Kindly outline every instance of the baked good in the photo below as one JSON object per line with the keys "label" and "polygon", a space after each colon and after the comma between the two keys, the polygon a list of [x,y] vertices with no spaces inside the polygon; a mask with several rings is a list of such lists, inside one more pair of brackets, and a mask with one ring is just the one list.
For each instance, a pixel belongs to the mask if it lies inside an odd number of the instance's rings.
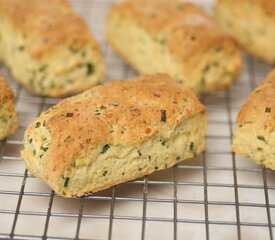
{"label": "baked good", "polygon": [[103,79],[105,70],[102,56],[98,45],[95,39],[90,33],[88,27],[82,18],[75,14],[73,10],[65,0],[49,0],[45,1],[37,0],[0,0],[0,31],[1,37],[0,52],[0,56],[3,61],[10,70],[15,79],[35,94],[52,97],[58,97],[82,91],[97,84]]}
{"label": "baked good", "polygon": [[233,37],[234,37],[243,48],[250,53],[255,55],[270,63],[275,63],[275,47],[274,43],[275,35],[275,4],[274,0],[219,0],[215,7],[215,14],[224,29]]}
{"label": "baked good", "polygon": [[227,89],[231,83],[235,81],[241,67],[242,63],[239,50],[234,41],[220,29],[214,19],[204,13],[202,9],[190,3],[185,3],[179,0],[129,0],[114,5],[111,9],[107,19],[107,40],[118,53],[139,72],[143,74],[160,72],[167,73],[179,82],[189,87],[197,94],[208,93]]}
{"label": "baked good", "polygon": [[8,136],[14,133],[18,126],[17,117],[17,115],[15,111],[14,96],[12,91],[10,87],[4,78],[2,74],[0,74],[0,141],[2,140]]}
{"label": "baked good", "polygon": [[167,75],[157,74],[143,76],[135,79],[115,81],[91,89],[81,94],[65,100],[44,113],[27,128],[24,138],[24,149],[21,155],[32,174],[43,179],[57,193],[65,197],[79,196],[98,191],[123,182],[135,179],[172,166],[203,151],[205,147],[205,139],[206,125],[205,108],[190,90],[182,87]]}
{"label": "baked good", "polygon": [[261,164],[268,168],[275,170],[275,96],[275,70],[273,70],[263,82],[252,92],[243,106],[237,118],[237,127],[234,134],[233,141],[233,150],[238,154],[252,158],[257,164]]}

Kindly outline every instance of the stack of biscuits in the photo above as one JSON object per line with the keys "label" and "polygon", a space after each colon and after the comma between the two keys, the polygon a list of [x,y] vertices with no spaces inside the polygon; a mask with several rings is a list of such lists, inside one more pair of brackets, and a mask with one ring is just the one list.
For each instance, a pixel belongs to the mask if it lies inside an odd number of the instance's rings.
{"label": "stack of biscuits", "polygon": [[[90,32],[88,26],[82,18],[76,14],[66,0],[2,0],[0,4],[0,56],[15,80],[36,95],[47,97],[68,97],[42,114],[29,125],[24,136],[24,148],[21,155],[29,170],[33,175],[42,179],[58,194],[65,197],[82,196],[171,167],[187,159],[193,158],[204,151],[207,125],[205,106],[197,98],[202,95],[227,90],[237,79],[242,66],[241,48],[271,63],[275,63],[275,47],[273,43],[275,39],[275,4],[268,0],[218,0],[214,9],[215,16],[211,16],[196,5],[178,0],[125,0],[114,4],[107,17],[106,28],[106,39],[116,52],[142,76],[126,80],[115,80],[101,86],[96,86],[104,80],[105,72],[105,65],[99,45]],[[275,70],[251,94],[239,113],[236,130],[233,139],[233,151],[253,159],[258,163],[275,170]],[[16,131],[17,125],[13,94],[6,81],[0,76],[0,141]]]}

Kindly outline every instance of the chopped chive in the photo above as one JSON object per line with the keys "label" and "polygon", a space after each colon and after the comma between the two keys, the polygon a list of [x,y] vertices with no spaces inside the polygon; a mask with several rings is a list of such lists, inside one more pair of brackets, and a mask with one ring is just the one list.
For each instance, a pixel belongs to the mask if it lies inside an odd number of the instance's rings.
{"label": "chopped chive", "polygon": [[158,166],[157,167],[156,165],[155,170],[158,170]]}
{"label": "chopped chive", "polygon": [[45,153],[48,149],[48,147],[45,147],[41,146],[41,151],[42,149]]}
{"label": "chopped chive", "polygon": [[46,127],[46,121],[43,121],[43,126]]}
{"label": "chopped chive", "polygon": [[265,110],[265,112],[270,113],[271,112],[271,108],[267,107]]}
{"label": "chopped chive", "polygon": [[66,177],[64,183],[64,187],[67,187],[70,179],[69,177]]}
{"label": "chopped chive", "polygon": [[103,154],[108,151],[108,149],[111,147],[107,144],[106,143],[103,147],[101,152],[99,153]]}
{"label": "chopped chive", "polygon": [[41,72],[43,72],[47,67],[47,65],[44,65],[40,67],[39,70]]}
{"label": "chopped chive", "polygon": [[258,135],[260,136],[257,136],[257,139],[266,143],[267,143],[266,139],[262,136]]}
{"label": "chopped chive", "polygon": [[149,160],[151,160],[151,156],[150,155],[148,156]]}
{"label": "chopped chive", "polygon": [[86,67],[87,65],[87,74],[90,75],[94,73],[94,65],[93,64],[89,62],[90,63],[87,63]]}
{"label": "chopped chive", "polygon": [[30,139],[27,141],[31,144],[33,140],[34,139]]}
{"label": "chopped chive", "polygon": [[39,128],[41,125],[41,123],[40,122],[36,122],[35,124],[35,128]]}
{"label": "chopped chive", "polygon": [[140,150],[137,150],[137,152],[141,158],[142,155]]}
{"label": "chopped chive", "polygon": [[104,171],[102,175],[105,176],[107,175],[108,171]]}
{"label": "chopped chive", "polygon": [[24,46],[20,46],[19,45],[18,50],[22,51],[26,49],[25,48]]}
{"label": "chopped chive", "polygon": [[190,151],[193,151],[194,149],[194,143],[192,141],[190,144],[189,150],[190,148]]}
{"label": "chopped chive", "polygon": [[161,120],[162,122],[166,122],[167,117],[166,114],[166,110],[160,110],[161,112]]}
{"label": "chopped chive", "polygon": [[107,108],[108,107],[101,105],[103,106],[100,106],[101,111],[102,110],[106,110]]}
{"label": "chopped chive", "polygon": [[70,141],[68,140],[72,137],[68,136],[64,139],[64,142]]}
{"label": "chopped chive", "polygon": [[176,159],[177,161],[181,160],[181,157],[178,156]]}
{"label": "chopped chive", "polygon": [[66,117],[70,118],[68,117],[73,117],[74,114],[72,113],[68,113],[67,112]]}
{"label": "chopped chive", "polygon": [[33,153],[34,157],[36,154],[36,150],[34,148]]}

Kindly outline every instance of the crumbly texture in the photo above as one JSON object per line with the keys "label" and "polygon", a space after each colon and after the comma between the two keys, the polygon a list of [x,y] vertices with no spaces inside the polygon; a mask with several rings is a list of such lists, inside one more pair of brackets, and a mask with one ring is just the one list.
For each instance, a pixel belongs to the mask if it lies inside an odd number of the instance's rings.
{"label": "crumbly texture", "polygon": [[75,14],[73,10],[65,0],[49,0],[45,1],[37,0],[0,0],[0,57],[10,70],[15,79],[35,94],[53,97],[61,97],[65,95],[72,94],[85,90],[97,84],[104,78],[105,70],[103,59],[100,49],[95,39],[89,31],[88,27],[82,18]]}
{"label": "crumbly texture", "polygon": [[261,164],[268,168],[275,170],[275,97],[275,69],[251,94],[239,113],[237,120],[237,127],[234,134],[233,141],[233,150],[240,155],[252,158],[257,164]]}
{"label": "crumbly texture", "polygon": [[8,136],[14,133],[18,126],[17,117],[15,110],[14,100],[14,96],[12,91],[8,84],[5,80],[2,74],[0,74],[0,141],[7,137]]}
{"label": "crumbly texture", "polygon": [[166,75],[158,74],[154,75],[147,75],[134,79],[113,81],[102,86],[96,87],[77,96],[64,100],[44,113],[27,128],[24,138],[24,149],[21,154],[32,174],[45,180],[47,184],[59,194],[65,197],[79,196],[98,191],[123,182],[135,179],[172,166],[188,158],[192,158],[203,151],[205,147],[206,120],[204,107],[191,91],[181,86]]}
{"label": "crumbly texture", "polygon": [[221,90],[225,90],[235,81],[241,67],[242,62],[239,50],[236,44],[227,34],[222,31],[212,17],[205,14],[202,9],[190,3],[185,3],[178,0],[133,0],[115,4],[112,8],[107,19],[107,40],[116,51],[130,64],[142,74],[160,72],[167,73],[180,83],[189,87],[197,94],[209,93]]}
{"label": "crumbly texture", "polygon": [[275,2],[271,0],[219,0],[215,7],[215,14],[224,29],[236,39],[242,47],[250,53],[253,54],[270,63],[275,63],[275,46],[274,42],[275,36]]}

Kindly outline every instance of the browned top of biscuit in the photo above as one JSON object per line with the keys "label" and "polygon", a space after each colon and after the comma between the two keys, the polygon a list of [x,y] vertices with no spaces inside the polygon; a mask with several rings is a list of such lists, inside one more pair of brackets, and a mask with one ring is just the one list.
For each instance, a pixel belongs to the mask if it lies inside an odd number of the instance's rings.
{"label": "browned top of biscuit", "polygon": [[61,172],[68,167],[75,156],[79,155],[81,151],[87,152],[89,149],[98,148],[101,150],[106,144],[111,145],[120,145],[139,144],[148,137],[161,135],[165,133],[169,134],[182,121],[205,111],[205,108],[199,101],[191,91],[181,86],[166,75],[160,74],[154,75],[147,75],[134,79],[113,81],[102,86],[96,87],[77,96],[64,100],[56,106],[43,114],[32,124],[29,127],[25,136],[36,136],[39,142],[42,133],[40,129],[46,126],[50,134],[50,145],[43,159],[43,165],[47,172],[56,175],[55,171]]}
{"label": "browned top of biscuit", "polygon": [[114,5],[110,13],[117,13],[122,16],[126,16],[140,23],[142,27],[146,29],[156,40],[166,44],[173,53],[181,59],[186,59],[201,51],[198,50],[206,51],[210,47],[216,46],[217,50],[225,45],[235,51],[236,50],[236,46],[233,40],[224,32],[220,28],[214,19],[206,14],[202,9],[195,5],[177,0],[128,0]]}
{"label": "browned top of biscuit", "polygon": [[64,45],[65,44],[77,49],[88,43],[95,47],[97,46],[95,39],[90,34],[88,27],[82,18],[74,13],[73,9],[70,6],[65,0],[0,0],[0,15],[7,17],[8,19],[19,32],[23,33],[26,40],[27,46],[26,46],[32,55],[38,57],[49,51],[54,49],[60,45]]}
{"label": "browned top of biscuit", "polygon": [[4,100],[11,99],[15,98],[14,97],[12,90],[5,79],[4,78],[1,72],[0,75],[0,103]]}
{"label": "browned top of biscuit", "polygon": [[275,73],[274,69],[263,82],[251,93],[246,102],[243,106],[238,116],[237,120],[238,124],[254,123],[263,131],[270,133],[275,130]]}
{"label": "browned top of biscuit", "polygon": [[[237,4],[240,11],[243,9],[244,4],[246,4],[248,3],[252,5],[250,6],[257,5],[262,8],[262,10],[266,12],[269,15],[275,17],[275,2],[272,0],[237,0],[239,1],[233,0],[219,0],[218,3],[219,5],[224,3],[229,4]],[[253,11],[253,9],[250,10]]]}

